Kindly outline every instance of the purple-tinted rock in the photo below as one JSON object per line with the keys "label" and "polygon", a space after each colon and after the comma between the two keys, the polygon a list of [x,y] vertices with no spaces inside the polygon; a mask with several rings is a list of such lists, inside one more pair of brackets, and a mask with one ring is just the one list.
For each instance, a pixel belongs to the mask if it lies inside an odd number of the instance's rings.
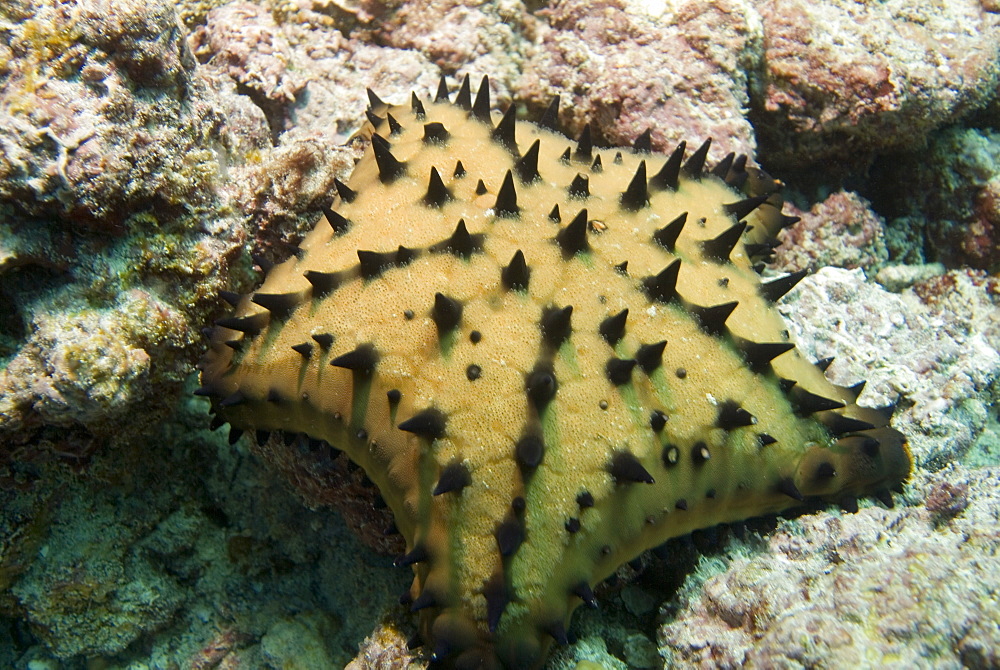
{"label": "purple-tinted rock", "polygon": [[927,139],[928,133],[979,108],[995,95],[1000,69],[997,65],[1000,52],[1000,15],[984,10],[979,0],[962,0],[933,4],[895,0],[877,3],[858,3],[841,0],[767,0],[756,5],[764,23],[764,74],[755,83],[755,125],[770,165],[794,166],[834,160],[854,167],[866,165],[876,153],[919,146]]}
{"label": "purple-tinted rock", "polygon": [[778,235],[782,243],[776,250],[776,264],[782,269],[788,271],[806,270],[813,271],[825,266],[833,266],[851,269],[860,267],[866,269],[886,263],[888,256],[884,238],[885,221],[871,209],[870,203],[853,192],[838,191],[806,211],[799,210],[793,206],[788,206],[788,214],[801,217],[800,221]]}
{"label": "purple-tinted rock", "polygon": [[181,146],[192,138],[180,138],[176,122],[182,112],[179,102],[192,94],[193,109],[185,110],[190,121],[207,128],[219,123],[214,106],[198,105],[193,60],[170,6],[153,3],[120,3],[112,13],[95,3],[82,3],[76,13],[67,6],[39,6],[34,18],[16,25],[8,42],[14,58],[0,87],[4,118],[0,128],[5,148],[0,157],[0,173],[6,177],[0,187],[0,197],[33,215],[54,214],[96,230],[120,234],[129,211],[157,202],[164,204],[195,198],[205,187],[204,179],[190,179],[190,169],[208,158],[189,153],[187,166],[183,165]]}
{"label": "purple-tinted rock", "polygon": [[378,34],[387,46],[418,50],[432,63],[450,73],[470,73],[476,79],[487,73],[494,82],[494,91],[509,99],[508,86],[522,71],[537,19],[528,13],[523,3],[518,0],[486,3],[467,0],[414,0],[402,4],[379,28]]}
{"label": "purple-tinted rock", "polygon": [[703,587],[684,593],[685,608],[660,629],[661,654],[677,667],[929,667],[928,658],[937,666],[991,667],[1000,662],[1000,613],[990,595],[1000,587],[999,531],[993,510],[1000,501],[997,471],[955,469],[917,484],[922,489],[948,481],[969,491],[968,509],[945,524],[936,523],[934,515],[922,506],[889,510],[874,506],[848,515],[820,514],[782,523],[761,555],[732,554],[724,573],[708,578]]}
{"label": "purple-tinted rock", "polygon": [[307,84],[297,71],[290,45],[269,12],[263,6],[247,3],[236,3],[210,10],[205,26],[199,26],[191,36],[192,45],[199,60],[227,74],[240,86],[258,99],[282,105],[293,102]]}
{"label": "purple-tinted rock", "polygon": [[612,144],[629,144],[647,128],[651,128],[654,148],[670,151],[678,141],[687,140],[692,151],[704,138],[713,137],[712,160],[721,159],[727,152],[752,153],[755,146],[752,129],[742,112],[748,103],[746,71],[759,55],[761,30],[757,14],[749,5],[735,0],[691,0],[665,10],[648,8],[618,0],[595,2],[575,0],[558,3],[547,11],[551,29],[544,31],[535,55],[527,62],[517,95],[542,110],[554,95],[561,95],[563,121],[574,137],[588,121]]}

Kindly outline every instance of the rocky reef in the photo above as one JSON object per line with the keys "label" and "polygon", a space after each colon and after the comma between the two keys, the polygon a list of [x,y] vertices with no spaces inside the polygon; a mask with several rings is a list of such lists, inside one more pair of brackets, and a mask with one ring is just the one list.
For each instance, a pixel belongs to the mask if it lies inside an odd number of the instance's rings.
{"label": "rocky reef", "polygon": [[991,511],[997,504],[998,476],[995,468],[973,473],[958,465],[938,473],[919,485],[923,505],[891,510],[870,507],[851,515],[821,515],[782,523],[761,548],[734,543],[727,552],[701,564],[678,598],[679,610],[661,627],[659,638],[664,659],[675,666],[734,668],[752,666],[779,667],[791,664],[834,666],[869,665],[912,667],[925,663],[957,667],[993,667],[999,662],[998,610],[986,594],[997,589],[995,550],[1000,539]]}

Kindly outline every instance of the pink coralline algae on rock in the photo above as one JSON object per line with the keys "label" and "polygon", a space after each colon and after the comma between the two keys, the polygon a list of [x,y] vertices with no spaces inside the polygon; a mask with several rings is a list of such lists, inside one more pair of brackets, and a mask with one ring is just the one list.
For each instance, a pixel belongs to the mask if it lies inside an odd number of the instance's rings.
{"label": "pink coralline algae on rock", "polygon": [[981,107],[994,95],[1000,75],[1000,14],[984,10],[979,0],[955,0],[945,3],[915,3],[905,0],[872,3],[849,0],[767,0],[756,5],[764,25],[764,72],[755,82],[755,125],[770,165],[804,165],[825,160],[863,167],[878,152],[905,149],[922,144],[933,130]]}
{"label": "pink coralline algae on rock", "polygon": [[732,556],[725,572],[706,580],[703,588],[685,593],[689,606],[660,630],[661,652],[674,666],[712,668],[769,667],[996,667],[1000,660],[1000,611],[993,596],[1000,587],[1000,535],[994,513],[1000,501],[1000,476],[995,470],[963,471],[958,468],[943,473],[922,488],[942,487],[947,479],[968,491],[967,505],[942,523],[940,514],[921,506],[891,510],[871,506],[849,516],[819,515],[783,523],[767,541],[767,551],[755,557]]}
{"label": "pink coralline algae on rock", "polygon": [[[272,24],[264,7],[243,4],[231,18],[234,25],[247,16],[253,25],[268,24],[268,40],[288,46],[281,59],[258,54],[245,61],[233,61],[217,57],[210,47],[197,51],[205,70],[228,80],[249,81],[255,78],[254,71],[263,68],[276,73],[284,63],[295,65],[282,75],[304,85],[293,101],[267,100],[260,92],[248,91],[249,96],[266,115],[272,131],[274,147],[254,153],[221,188],[245,216],[253,240],[249,245],[255,254],[271,259],[284,257],[314,223],[316,212],[330,204],[336,177],[345,177],[360,154],[361,145],[350,141],[364,116],[360,112],[369,103],[365,88],[370,85],[398,98],[408,94],[413,87],[433,92],[439,74],[416,52],[368,44],[358,39],[346,38],[329,24],[328,17],[303,9],[294,16],[302,21]],[[234,29],[221,10],[216,10],[221,18],[199,29],[195,42],[202,44],[220,44],[242,52],[252,46],[255,29]]]}
{"label": "pink coralline algae on rock", "polygon": [[542,33],[541,41],[518,86],[521,97],[542,108],[555,95],[559,95],[568,111],[565,121],[577,133],[590,121],[610,144],[627,144],[650,127],[654,148],[671,150],[680,140],[713,137],[712,159],[721,159],[727,152],[752,153],[755,146],[752,128],[742,112],[747,105],[747,73],[760,53],[761,31],[758,14],[748,4],[735,0],[693,0],[666,9],[614,0],[596,3],[580,0],[555,3],[545,12],[551,26]]}
{"label": "pink coralline algae on rock", "polygon": [[[187,157],[188,166],[175,151],[186,139],[168,121],[178,110],[165,104],[168,98],[176,102],[192,83],[193,60],[176,26],[174,12],[162,4],[124,4],[108,14],[99,3],[71,3],[57,6],[24,7],[30,15],[14,25],[7,40],[12,58],[0,94],[2,100],[4,149],[0,157],[0,199],[12,201],[32,215],[60,215],[75,223],[100,231],[120,234],[127,212],[144,200],[159,200],[165,205],[198,199],[199,180],[190,172],[206,162],[206,157],[193,150]],[[191,121],[203,127],[220,122],[211,106],[199,105],[195,97]],[[157,107],[132,94],[136,85],[162,104]],[[163,124],[156,137],[150,129],[157,121]]]}
{"label": "pink coralline algae on rock", "polygon": [[885,223],[866,200],[853,192],[838,191],[805,212],[790,205],[789,213],[800,217],[800,221],[782,232],[779,237],[782,243],[776,250],[776,261],[781,268],[787,271],[808,270],[813,272],[826,265],[850,269],[875,267],[886,262],[888,258],[884,237]]}
{"label": "pink coralline algae on rock", "polygon": [[469,2],[461,0],[419,0],[404,3],[381,24],[377,33],[386,45],[404,49],[417,49],[431,62],[450,73],[464,72],[489,73],[493,84],[500,86],[493,92],[503,99],[510,98],[505,84],[515,79],[524,67],[538,19],[528,13],[524,4],[518,0],[503,0],[499,2]]}
{"label": "pink coralline algae on rock", "polygon": [[296,69],[290,46],[271,16],[262,6],[246,3],[237,3],[210,10],[205,26],[200,26],[193,32],[191,39],[195,53],[202,60],[210,60],[213,66],[229,75],[236,83],[261,100],[279,104],[290,104],[305,87],[306,83]]}

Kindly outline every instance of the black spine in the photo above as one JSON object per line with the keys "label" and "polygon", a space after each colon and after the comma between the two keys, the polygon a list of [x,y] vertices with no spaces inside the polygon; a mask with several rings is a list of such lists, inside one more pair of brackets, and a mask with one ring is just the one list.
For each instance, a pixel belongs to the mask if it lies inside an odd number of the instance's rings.
{"label": "black spine", "polygon": [[509,290],[527,290],[530,274],[530,269],[527,265],[522,251],[517,249],[510,262],[501,272],[501,280],[504,286]]}

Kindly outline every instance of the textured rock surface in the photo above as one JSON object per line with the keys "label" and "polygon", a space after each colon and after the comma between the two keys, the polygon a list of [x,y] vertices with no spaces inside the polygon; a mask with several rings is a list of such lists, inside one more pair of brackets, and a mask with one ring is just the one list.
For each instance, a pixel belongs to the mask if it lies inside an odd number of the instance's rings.
{"label": "textured rock surface", "polygon": [[831,195],[805,212],[790,205],[789,213],[800,217],[800,221],[787,229],[778,237],[783,242],[775,251],[777,265],[786,271],[803,270],[814,272],[820,268],[830,266],[849,269],[862,268],[870,273],[888,260],[888,253],[885,242],[885,223],[865,199],[852,192],[841,191]]}
{"label": "textured rock surface", "polygon": [[995,664],[997,608],[990,595],[995,589],[995,553],[1000,534],[995,517],[997,470],[949,465],[959,461],[996,465],[1000,454],[995,411],[1000,364],[996,281],[980,273],[954,271],[919,280],[901,294],[889,294],[863,282],[860,272],[826,269],[803,281],[784,304],[794,330],[815,356],[839,354],[828,370],[830,378],[848,384],[864,369],[870,381],[860,402],[878,402],[899,391],[906,400],[895,424],[907,433],[918,465],[907,507],[896,510],[868,508],[853,516],[826,512],[789,522],[762,543],[731,544],[720,559],[706,560],[701,570],[690,577],[679,597],[666,601],[660,639],[663,658],[681,667],[781,666],[791,663],[828,663],[835,666],[896,661],[908,667],[932,658],[934,665],[988,667]]}
{"label": "textured rock surface", "polygon": [[422,663],[417,663],[408,647],[406,638],[395,627],[383,625],[377,628],[360,646],[359,654],[347,665],[345,670],[404,670],[411,668],[423,667]]}
{"label": "textured rock surface", "polygon": [[[116,500],[112,498],[74,496],[62,505],[44,543],[39,550],[45,560],[35,562],[12,590],[12,594],[25,609],[24,616],[39,637],[57,657],[92,656],[118,653],[143,634],[164,627],[181,606],[183,599],[176,582],[157,568],[156,555],[144,550],[137,541],[148,533],[154,521],[141,498],[128,503]],[[108,505],[124,505],[120,513],[130,519],[130,525],[115,523],[108,526],[93,521],[111,517]]]}
{"label": "textured rock surface", "polygon": [[[118,235],[129,212],[156,204],[164,208],[184,203],[193,206],[205,200],[218,172],[214,152],[198,143],[225,142],[219,101],[206,97],[203,83],[197,81],[194,61],[170,6],[159,3],[122,3],[110,14],[100,2],[80,2],[58,7],[40,3],[30,18],[16,22],[4,38],[12,56],[3,83],[5,149],[0,174],[4,177],[0,197],[32,215],[59,215],[76,226]],[[195,104],[183,109],[181,101],[191,95]],[[149,126],[161,127],[155,143]]]}
{"label": "textured rock surface", "polygon": [[[988,129],[950,128],[932,137],[926,149],[886,158],[878,165],[870,192],[872,198],[885,212],[890,221],[887,238],[889,248],[897,261],[906,263],[943,262],[953,267],[963,265],[995,271],[1000,263],[1000,247],[997,242],[1000,225],[1000,133]],[[901,173],[909,175],[905,185],[894,176]]]}
{"label": "textured rock surface", "polygon": [[965,470],[957,467],[921,481],[916,488],[928,504],[894,510],[871,507],[849,516],[820,515],[783,523],[766,541],[766,550],[758,556],[733,553],[726,558],[725,572],[697,581],[680,597],[685,609],[661,628],[661,651],[667,662],[686,667],[722,668],[815,666],[948,667],[994,667],[1000,660],[1000,612],[992,595],[998,588],[1000,533],[995,518],[1000,478],[995,470]]}
{"label": "textured rock surface", "polygon": [[678,141],[701,137],[716,138],[711,157],[717,161],[728,152],[752,153],[756,143],[743,111],[747,104],[747,74],[761,54],[762,27],[759,16],[749,3],[738,0],[701,0],[661,6],[617,0],[596,3],[584,0],[555,3],[548,11],[549,29],[542,32],[537,52],[526,66],[518,91],[520,96],[542,109],[554,95],[561,95],[568,114],[566,121],[574,136],[586,122],[593,122],[604,138],[613,144],[626,144],[650,126],[653,130],[653,144],[659,150],[671,149]]}
{"label": "textured rock surface", "polygon": [[[141,457],[123,463],[121,454],[107,449],[94,454],[91,468],[28,509],[5,487],[0,489],[0,625],[1,630],[18,630],[15,640],[0,638],[0,659],[9,650],[19,661],[5,666],[21,670],[30,658],[63,670],[80,670],[95,659],[109,668],[262,668],[280,670],[288,660],[302,659],[295,631],[314,631],[313,650],[318,657],[332,659],[327,667],[344,667],[384,612],[392,610],[409,580],[390,560],[364,549],[334,511],[310,512],[245,452],[205,429],[203,400],[192,398],[177,410],[172,420],[151,436]],[[41,494],[47,484],[44,480],[33,487]]]}
{"label": "textured rock surface", "polygon": [[223,71],[260,103],[269,102],[285,105],[293,102],[306,86],[292,57],[290,45],[269,13],[261,6],[248,3],[226,5],[208,12],[205,26],[200,26],[191,36],[192,47],[200,60],[209,62],[215,68]]}
{"label": "textured rock surface", "polygon": [[804,165],[823,160],[864,167],[877,153],[923,145],[930,132],[984,106],[994,95],[1000,73],[1000,14],[986,10],[978,0],[956,0],[945,3],[917,2],[902,0],[875,3],[835,0],[817,3],[806,0],[766,0],[757,4],[764,30],[764,75],[754,81],[756,125],[769,165]]}
{"label": "textured rock surface", "polygon": [[171,398],[188,372],[191,352],[198,347],[198,332],[217,300],[215,294],[229,282],[244,238],[217,192],[227,167],[269,142],[263,114],[197,68],[170,5],[154,2],[118,3],[112,13],[99,2],[4,5],[13,25],[1,38],[9,54],[0,86],[0,284],[5,315],[0,325],[0,353],[5,364],[0,374],[0,463],[10,459],[12,446],[31,443],[34,449],[58,453],[78,463],[105,441],[125,445],[168,410],[157,398]]}
{"label": "textured rock surface", "polygon": [[422,0],[405,3],[379,27],[379,36],[388,45],[403,49],[415,49],[421,52],[428,60],[449,73],[490,73],[494,86],[500,85],[494,92],[509,100],[508,86],[524,69],[527,52],[531,47],[536,18],[528,13],[523,3],[518,0],[507,0],[485,3],[462,0]]}
{"label": "textured rock surface", "polygon": [[861,402],[879,405],[901,397],[903,405],[895,424],[906,433],[916,461],[932,468],[964,457],[990,422],[990,409],[1000,372],[1000,293],[995,279],[976,273],[956,271],[919,283],[901,295],[884,291],[876,284],[866,283],[862,272],[827,268],[804,280],[780,308],[787,314],[796,314],[790,329],[808,357],[838,356],[828,369],[829,378],[846,385],[863,378],[868,381]]}

